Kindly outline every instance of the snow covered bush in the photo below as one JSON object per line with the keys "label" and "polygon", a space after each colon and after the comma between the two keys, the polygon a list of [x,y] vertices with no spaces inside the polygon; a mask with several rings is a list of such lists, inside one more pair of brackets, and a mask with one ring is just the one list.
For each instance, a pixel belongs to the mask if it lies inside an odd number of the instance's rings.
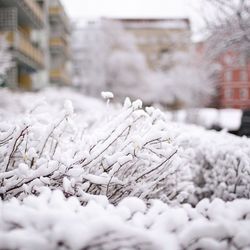
{"label": "snow covered bush", "polygon": [[156,250],[203,249],[218,250],[239,249],[250,249],[249,233],[250,229],[250,200],[238,200],[231,202],[227,202],[217,199],[212,202],[205,199],[194,208],[187,204],[176,207],[171,207],[158,200],[153,200],[148,204],[137,198],[131,197],[123,199],[116,207],[105,200],[101,202],[91,201],[85,206],[80,205],[78,199],[74,197],[66,199],[60,190],[52,192],[46,188],[40,196],[28,196],[21,202],[14,198],[9,201],[0,201],[1,212],[0,217],[0,235],[1,249],[9,250],[24,249],[28,250],[39,249],[54,249],[115,250],[121,249],[134,250]]}
{"label": "snow covered bush", "polygon": [[162,112],[151,107],[143,109],[140,101],[131,102],[127,98],[123,106],[115,106],[108,103],[113,96],[109,91],[101,93],[107,103],[88,98],[68,90],[49,89],[38,93],[13,93],[7,90],[1,90],[0,113],[0,249],[9,250],[57,249],[92,250],[156,250],[205,249],[209,250],[250,249],[249,233],[250,229],[250,200],[237,198],[249,198],[250,191],[250,139],[237,137],[226,133],[209,131],[196,126],[183,125],[167,121],[168,117]]}
{"label": "snow covered bush", "polygon": [[[139,101],[132,103],[127,99],[123,107],[111,105],[106,105],[100,101],[82,96],[69,90],[53,90],[49,89],[37,94],[32,93],[20,94],[2,90],[0,114],[1,119],[0,128],[0,192],[3,199],[14,197],[22,198],[29,194],[35,194],[40,192],[41,187],[47,186],[53,189],[61,189],[67,197],[76,195],[83,204],[92,198],[96,199],[102,195],[107,196],[112,203],[116,203],[124,197],[129,196],[136,196],[146,200],[153,198],[159,198],[168,202],[173,200],[178,202],[188,200],[194,204],[204,198],[230,200],[250,197],[250,144],[249,139],[237,137],[223,132],[210,132],[196,126],[183,125],[171,122],[165,114],[159,110],[152,108],[142,109]],[[75,113],[69,100],[64,105],[64,99],[71,99],[75,108]],[[112,95],[105,92],[102,97],[110,99]]]}
{"label": "snow covered bush", "polygon": [[118,203],[123,197],[134,196],[147,200],[154,198],[159,198],[165,201],[175,200],[179,202],[185,200],[192,189],[188,164],[182,158],[178,151],[178,148],[171,143],[171,134],[166,128],[166,124],[157,110],[151,109],[143,110],[141,101],[136,101],[132,103],[127,98],[123,107],[111,111],[90,122],[84,119],[84,114],[74,114],[71,101],[65,101],[63,109],[59,106],[56,110],[45,104],[36,104],[18,119],[11,119],[0,123],[1,134],[0,141],[0,196],[5,200],[14,197],[22,199],[29,194],[39,194],[42,187],[47,186],[53,189],[61,189],[66,196],[77,196],[82,203],[86,202],[90,199],[102,198],[97,195],[105,195],[113,203]]}
{"label": "snow covered bush", "polygon": [[196,202],[204,198],[210,198],[212,199],[218,197],[226,201],[238,198],[250,198],[250,139],[238,137],[224,132],[207,131],[196,126],[179,125],[181,132],[176,138],[175,143],[185,151],[189,157],[189,161],[193,176],[193,182],[195,186],[195,202]]}

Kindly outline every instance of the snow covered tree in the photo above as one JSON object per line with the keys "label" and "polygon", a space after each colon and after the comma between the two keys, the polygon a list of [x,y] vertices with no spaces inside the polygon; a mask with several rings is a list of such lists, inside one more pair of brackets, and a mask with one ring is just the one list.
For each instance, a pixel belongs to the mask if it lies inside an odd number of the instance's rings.
{"label": "snow covered tree", "polygon": [[8,50],[9,47],[8,42],[5,36],[6,35],[0,35],[0,86],[5,83],[4,82],[6,77],[6,75],[8,71],[12,66],[13,65],[12,61],[12,57],[9,51]]}
{"label": "snow covered tree", "polygon": [[113,92],[115,97],[121,101],[128,96],[135,99],[138,98],[145,99],[148,84],[147,75],[149,72],[144,55],[138,50],[134,37],[126,32],[119,23],[114,21],[104,19],[99,22],[89,24],[85,28],[76,30],[72,43],[74,54],[76,73],[76,78],[77,83],[81,88],[85,89],[87,93],[98,96],[102,90],[109,90]]}
{"label": "snow covered tree", "polygon": [[213,76],[215,65],[208,65],[205,61],[202,55],[197,52],[193,47],[184,51],[176,51],[168,55],[168,57],[163,58],[161,62],[163,70],[156,72],[156,78],[159,78],[155,82],[156,85],[152,85],[156,90],[157,100],[164,105],[174,108],[180,108],[201,107],[209,104],[214,93],[215,87]]}
{"label": "snow covered tree", "polygon": [[104,35],[99,23],[90,23],[86,26],[82,27],[78,27],[76,23],[71,40],[73,67],[74,72],[73,77],[73,81],[74,85],[78,88],[84,93],[88,94],[92,96],[99,96],[101,91],[105,89],[105,62],[107,51],[107,45],[104,39]]}
{"label": "snow covered tree", "polygon": [[229,50],[236,50],[242,53],[249,53],[250,45],[250,2],[247,0],[237,0],[233,1],[221,0],[202,0],[203,16],[206,23],[208,35],[209,36],[208,43],[209,56],[214,58]]}
{"label": "snow covered tree", "polygon": [[108,59],[107,64],[107,88],[113,91],[120,101],[127,96],[134,99],[139,98],[145,100],[148,89],[148,79],[147,77],[149,74],[145,60],[144,56],[136,50],[128,52],[128,51],[117,50],[112,53]]}
{"label": "snow covered tree", "polygon": [[190,33],[170,35],[168,39],[169,49],[167,53],[162,53],[159,59],[159,65],[156,70],[150,69],[143,54],[138,49],[135,37],[125,31],[119,22],[104,19],[97,23],[91,23],[84,29],[76,30],[73,41],[76,74],[78,85],[85,89],[88,94],[98,96],[102,90],[112,91],[116,100],[122,101],[127,96],[133,99],[141,98],[146,104],[157,103],[177,108],[182,107],[193,107],[206,105],[210,100],[213,93],[212,74],[211,68],[195,50],[190,48]]}

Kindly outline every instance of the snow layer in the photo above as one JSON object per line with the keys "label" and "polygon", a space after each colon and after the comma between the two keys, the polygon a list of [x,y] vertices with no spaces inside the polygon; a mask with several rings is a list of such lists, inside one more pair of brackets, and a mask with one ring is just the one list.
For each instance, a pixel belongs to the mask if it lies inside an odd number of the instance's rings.
{"label": "snow layer", "polygon": [[250,140],[223,132],[207,131],[200,127],[169,122],[168,117],[159,110],[152,107],[143,109],[141,100],[133,102],[126,98],[123,106],[107,105],[103,102],[88,98],[68,90],[49,90],[38,93],[14,93],[1,89],[0,130],[0,249],[7,249],[153,249],[250,249],[249,233],[250,204],[248,200],[238,198],[250,198]]}
{"label": "snow layer", "polygon": [[52,192],[46,188],[39,197],[29,196],[20,202],[14,198],[9,201],[0,202],[1,211],[0,220],[0,235],[1,249],[24,249],[28,250],[39,249],[92,249],[114,250],[123,249],[159,250],[200,249],[220,250],[237,249],[250,249],[249,235],[250,227],[250,200],[238,200],[231,202],[227,202],[217,199],[212,202],[204,199],[194,208],[187,204],[177,207],[171,207],[158,200],[153,200],[147,205],[140,199],[133,197],[124,199],[117,207],[108,203],[104,204],[92,200],[82,207],[77,198],[73,197],[66,199],[60,190]]}

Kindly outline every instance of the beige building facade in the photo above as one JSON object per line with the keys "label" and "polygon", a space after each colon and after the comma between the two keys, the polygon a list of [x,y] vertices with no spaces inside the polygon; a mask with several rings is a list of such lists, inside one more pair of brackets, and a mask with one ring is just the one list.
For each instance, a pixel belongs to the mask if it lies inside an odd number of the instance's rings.
{"label": "beige building facade", "polygon": [[71,83],[70,72],[70,48],[69,44],[70,36],[69,38],[70,32],[70,24],[69,19],[67,15],[63,6],[59,0],[50,0],[49,7],[49,24],[50,28],[49,37],[50,59],[50,82],[53,84],[64,85],[68,85]]}
{"label": "beige building facade", "polygon": [[191,43],[191,34],[190,23],[189,19],[185,18],[161,19],[153,18],[151,19],[111,19],[111,20],[120,22],[125,29],[129,32],[136,38],[136,42],[140,50],[145,56],[147,60],[148,64],[152,69],[156,70],[162,67],[162,62],[164,58],[173,52],[180,51],[185,51],[190,47]]}

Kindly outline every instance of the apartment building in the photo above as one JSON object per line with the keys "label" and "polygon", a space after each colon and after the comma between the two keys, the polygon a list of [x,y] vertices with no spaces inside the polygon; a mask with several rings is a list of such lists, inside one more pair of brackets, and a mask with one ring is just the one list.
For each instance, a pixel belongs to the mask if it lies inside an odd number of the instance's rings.
{"label": "apartment building", "polygon": [[[250,53],[241,53],[234,50],[229,50],[227,51],[221,52],[221,54],[213,60],[216,66],[215,83],[217,88],[216,94],[213,99],[211,106],[217,108],[227,108],[246,109],[250,109]],[[203,56],[208,56],[207,49],[207,41],[203,41],[195,44],[197,52]]]}
{"label": "apartment building", "polygon": [[68,85],[71,83],[70,74],[71,63],[70,62],[70,52],[69,45],[70,23],[67,15],[66,14],[63,6],[59,0],[49,0],[49,19],[50,33],[49,37],[50,57],[50,82],[53,84],[64,85]]}
{"label": "apartment building", "polygon": [[[53,39],[57,33],[53,34],[54,28],[54,24],[57,20],[59,26],[65,27],[66,19],[68,24],[68,20],[62,5],[61,6],[60,1],[38,0],[0,0],[0,34],[6,35],[8,41],[10,45],[10,50],[12,54],[15,65],[8,73],[7,79],[5,84],[12,88],[18,88],[28,90],[34,90],[39,89],[49,84],[50,82],[62,85],[69,84],[69,78],[65,70],[62,72],[57,69],[62,69],[61,65],[64,65],[68,59],[68,54],[65,58],[65,53],[61,49],[62,45],[58,42],[54,42]],[[67,47],[68,43],[64,42],[64,47]],[[59,62],[56,65],[55,60],[61,61]],[[68,25],[67,27],[67,33],[69,30]]]}
{"label": "apartment building", "polygon": [[219,79],[218,84],[218,104],[220,108],[233,108],[246,109],[250,109],[250,55],[244,54],[240,54],[231,51],[226,53],[221,57],[220,61],[222,68]]}
{"label": "apartment building", "polygon": [[42,50],[39,46],[39,44],[35,44],[32,40],[32,30],[42,30],[45,24],[45,15],[41,5],[38,2],[30,0],[0,0],[0,33],[6,35],[9,42],[15,65],[8,73],[7,81],[6,84],[11,87],[15,88],[17,87],[27,89],[32,89],[32,75],[40,70],[44,69],[45,62],[44,59],[44,54]]}
{"label": "apartment building", "polygon": [[191,35],[190,22],[188,18],[152,18],[142,19],[144,18],[134,19],[131,18],[127,19],[105,19],[107,22],[108,20],[120,22],[123,27],[135,37],[138,47],[141,51],[146,57],[149,67],[158,70],[161,66],[161,62],[165,59],[163,58],[166,57],[173,52],[187,50],[191,44]]}

